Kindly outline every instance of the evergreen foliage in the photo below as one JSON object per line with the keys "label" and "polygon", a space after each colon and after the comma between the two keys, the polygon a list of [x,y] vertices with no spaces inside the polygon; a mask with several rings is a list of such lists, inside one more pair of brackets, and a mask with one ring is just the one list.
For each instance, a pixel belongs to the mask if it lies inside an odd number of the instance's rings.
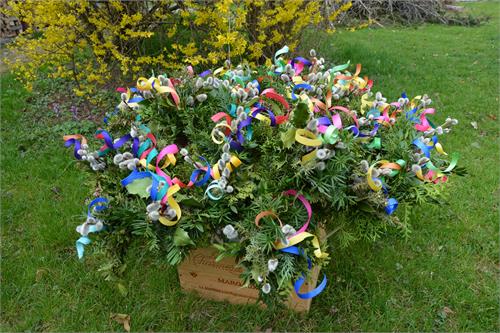
{"label": "evergreen foliage", "polygon": [[[132,242],[138,242],[148,252],[163,256],[169,264],[178,265],[192,248],[213,245],[219,252],[219,260],[228,256],[237,257],[244,270],[242,277],[245,284],[256,284],[264,300],[271,305],[289,295],[294,280],[309,272],[307,258],[315,265],[325,265],[335,252],[328,257],[318,255],[312,236],[297,244],[304,253],[298,256],[276,250],[278,242],[286,242],[309,218],[298,194],[302,194],[312,206],[313,214],[307,231],[319,237],[323,229],[328,237],[321,237],[321,251],[325,253],[327,247],[347,246],[360,239],[377,240],[392,227],[406,237],[410,231],[407,214],[413,207],[427,202],[440,204],[442,184],[452,172],[463,173],[463,169],[448,167],[447,157],[437,140],[438,134],[448,133],[455,120],[450,118],[440,126],[426,126],[425,112],[432,101],[425,95],[409,100],[404,94],[397,102],[387,103],[380,93],[371,94],[371,81],[359,76],[359,66],[355,74],[342,70],[349,65],[334,66],[316,57],[313,49],[310,61],[297,58],[290,64],[278,57],[271,68],[251,68],[247,65],[220,69],[218,73],[201,76],[179,71],[172,80],[163,75],[149,80],[149,89],[139,82],[135,93],[129,89],[116,110],[108,115],[107,131],[117,138],[129,133],[148,147],[148,135],[154,133],[158,149],[173,144],[182,149],[177,161],[163,168],[163,161],[156,162],[171,179],[181,180],[181,191],[171,195],[182,208],[182,217],[168,215],[173,206],[169,201],[155,215],[150,212],[145,199],[132,195],[119,182],[131,173],[127,168],[119,168],[113,160],[133,148],[128,143],[106,154],[106,144],[93,155],[106,168],[104,172],[96,170],[93,189],[110,200],[110,207],[101,214],[107,228],[98,235],[98,249],[110,259],[101,267],[109,277],[122,271],[125,252]],[[204,173],[209,164],[213,171],[222,160],[221,177],[200,186],[184,186],[194,171]],[[388,208],[394,198],[405,209],[402,220]],[[155,168],[155,158],[144,155],[142,166],[138,158],[133,167],[141,171],[148,162]],[[229,117],[215,123],[227,125],[219,130],[211,118],[221,111]],[[227,170],[228,155],[236,156],[242,163]],[[213,185],[222,197],[217,200],[207,194],[207,186]],[[299,138],[306,130],[317,143],[307,144]],[[161,87],[174,87],[179,101],[171,93],[160,93]],[[432,151],[429,160],[415,140]],[[318,122],[325,116],[333,122],[324,128]],[[265,211],[273,212],[257,222],[256,217]],[[172,223],[167,225],[152,216],[162,216]],[[297,190],[296,196],[284,196],[283,191]],[[248,118],[252,119],[250,127],[238,127]],[[229,144],[242,142],[242,149],[235,149]],[[208,164],[196,164],[199,156],[205,158]],[[341,128],[335,127],[335,114],[341,122]],[[281,115],[279,125],[271,123]],[[218,145],[217,138],[221,134],[224,139]],[[256,110],[265,109],[258,118]],[[279,264],[271,270],[274,259]],[[376,189],[377,181],[383,186]],[[304,70],[298,65],[302,61]]]}

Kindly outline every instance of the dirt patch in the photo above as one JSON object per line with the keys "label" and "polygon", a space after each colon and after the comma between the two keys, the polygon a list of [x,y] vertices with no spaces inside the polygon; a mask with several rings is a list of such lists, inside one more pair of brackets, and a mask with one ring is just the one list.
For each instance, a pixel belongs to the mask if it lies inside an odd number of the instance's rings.
{"label": "dirt patch", "polygon": [[8,73],[10,70],[6,64],[5,63],[5,59],[14,59],[19,56],[17,55],[11,50],[7,49],[7,44],[11,43],[13,40],[13,38],[0,38],[0,74]]}

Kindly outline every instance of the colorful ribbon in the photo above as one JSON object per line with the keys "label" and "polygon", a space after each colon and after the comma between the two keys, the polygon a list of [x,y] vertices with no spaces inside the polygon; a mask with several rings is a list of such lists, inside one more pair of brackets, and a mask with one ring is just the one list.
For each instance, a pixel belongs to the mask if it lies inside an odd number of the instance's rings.
{"label": "colorful ribbon", "polygon": [[[87,213],[87,218],[95,218],[93,214],[94,211],[99,212],[103,210],[108,208],[107,203],[108,203],[108,199],[100,197],[91,201],[88,206]],[[82,259],[84,255],[84,247],[92,242],[88,236],[82,236],[76,241],[76,245],[77,255],[79,259]],[[88,229],[88,234],[97,232],[99,231],[95,225],[90,225]]]}
{"label": "colorful ribbon", "polygon": [[[300,290],[305,281],[306,276],[304,274],[300,277],[294,282],[294,289],[297,296],[302,299],[308,299],[313,298],[320,294],[326,287],[328,281],[326,275],[327,274],[323,274],[323,278],[322,282],[313,289],[305,293],[301,293]],[[282,252],[291,254],[299,256],[305,256],[303,249],[293,246],[287,248],[281,249]],[[311,271],[312,267],[312,262],[306,255],[306,259],[308,264],[308,270]]]}
{"label": "colorful ribbon", "polygon": [[176,107],[179,107],[180,99],[177,93],[171,80],[167,78],[167,86],[162,86],[160,81],[158,78],[152,77],[149,79],[143,78],[145,77],[140,77],[137,81],[137,89],[141,91],[147,91],[156,92],[159,94],[169,93],[175,103]]}
{"label": "colorful ribbon", "polygon": [[82,156],[77,152],[81,149],[81,145],[87,145],[87,139],[83,136],[79,134],[75,134],[77,135],[67,135],[63,136],[63,140],[65,141],[65,147],[75,146],[74,147],[74,155],[78,160],[82,160]]}

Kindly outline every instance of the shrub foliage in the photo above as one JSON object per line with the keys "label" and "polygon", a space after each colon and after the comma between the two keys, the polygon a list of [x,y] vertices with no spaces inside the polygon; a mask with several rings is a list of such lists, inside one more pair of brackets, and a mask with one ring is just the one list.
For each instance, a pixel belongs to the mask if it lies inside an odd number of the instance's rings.
{"label": "shrub foliage", "polygon": [[243,60],[260,63],[270,59],[276,50],[274,46],[286,44],[295,47],[303,30],[308,26],[321,24],[330,26],[340,14],[350,8],[350,0],[336,0],[325,3],[318,0],[279,0],[275,1],[253,0],[139,0],[135,1],[121,0],[97,1],[92,0],[56,1],[25,0],[21,1],[9,1],[10,9],[7,14],[17,17],[27,25],[27,30],[10,45],[19,56],[10,63],[29,88],[41,67],[48,67],[51,76],[70,78],[77,83],[76,93],[82,96],[88,96],[95,91],[96,84],[103,84],[117,74],[133,77],[147,70],[158,68],[181,68],[188,65],[214,66],[228,59],[238,63]]}

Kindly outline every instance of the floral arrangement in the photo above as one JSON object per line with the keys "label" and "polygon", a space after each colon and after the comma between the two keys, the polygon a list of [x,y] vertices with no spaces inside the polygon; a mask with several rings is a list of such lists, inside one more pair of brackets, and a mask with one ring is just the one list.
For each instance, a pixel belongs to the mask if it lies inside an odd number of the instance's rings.
{"label": "floral arrangement", "polygon": [[192,248],[214,245],[220,257],[235,256],[244,271],[241,277],[246,285],[256,285],[264,301],[280,300],[289,295],[293,286],[301,298],[310,298],[320,293],[327,283],[326,275],[316,289],[304,295],[298,292],[313,265],[325,265],[334,255],[328,253],[328,243],[343,246],[359,238],[377,239],[391,226],[404,232],[408,230],[407,218],[400,219],[394,211],[403,204],[405,216],[409,208],[426,202],[437,203],[442,185],[452,173],[460,173],[455,154],[450,161],[439,140],[440,136],[450,132],[458,120],[449,118],[439,127],[426,118],[434,113],[429,96],[417,96],[411,99],[404,94],[396,101],[389,103],[380,92],[371,93],[373,81],[360,76],[361,66],[357,65],[354,72],[348,71],[350,64],[330,65],[312,49],[309,58],[298,57],[287,59],[288,46],[276,52],[273,66],[252,68],[245,64],[232,67],[228,60],[224,67],[195,74],[192,66],[170,78],[166,74],[139,79],[133,88],[118,88],[122,102],[105,118],[105,126],[96,132],[97,149],[91,149],[88,140],[80,135],[65,136],[66,146],[73,146],[75,158],[87,163],[94,174],[91,180],[96,199],[90,203],[87,220],[76,229],[82,236],[77,242],[78,255],[82,258],[85,245],[90,243],[90,232],[97,241],[96,252],[104,254],[112,263],[105,266],[116,272],[123,263],[123,255],[132,242],[139,240],[147,250],[163,254],[170,264],[179,264]]}

